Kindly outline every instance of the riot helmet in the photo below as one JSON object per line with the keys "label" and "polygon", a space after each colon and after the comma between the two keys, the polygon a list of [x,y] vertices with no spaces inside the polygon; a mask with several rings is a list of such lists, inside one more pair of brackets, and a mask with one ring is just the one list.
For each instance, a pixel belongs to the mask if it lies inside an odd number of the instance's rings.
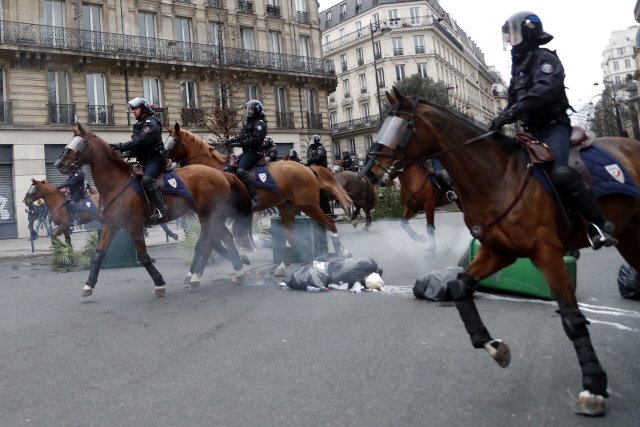
{"label": "riot helmet", "polygon": [[262,116],[263,112],[263,107],[261,102],[257,100],[251,100],[246,103],[246,113],[245,115],[246,119],[260,118]]}
{"label": "riot helmet", "polygon": [[542,45],[551,41],[554,37],[543,30],[543,26],[540,17],[533,12],[523,11],[510,16],[502,27],[503,42],[504,48],[508,44],[512,47],[517,46],[524,42],[528,42],[537,45]]}
{"label": "riot helmet", "polygon": [[272,137],[268,136],[266,136],[264,140],[265,145],[268,147],[270,147],[274,145],[274,143]]}
{"label": "riot helmet", "polygon": [[291,149],[289,152],[289,158],[292,159],[298,159],[298,154],[296,150],[295,149]]}
{"label": "riot helmet", "polygon": [[151,107],[151,105],[147,99],[139,97],[136,97],[128,102],[129,107],[131,111],[135,110],[136,108],[140,107],[143,112],[146,113],[153,114],[154,112]]}
{"label": "riot helmet", "polygon": [[317,135],[313,135],[311,139],[312,140],[312,144],[316,144],[320,143],[321,139],[319,135],[315,134]]}
{"label": "riot helmet", "polygon": [[350,151],[348,150],[344,150],[342,153],[342,158],[344,159],[348,159],[350,156]]}

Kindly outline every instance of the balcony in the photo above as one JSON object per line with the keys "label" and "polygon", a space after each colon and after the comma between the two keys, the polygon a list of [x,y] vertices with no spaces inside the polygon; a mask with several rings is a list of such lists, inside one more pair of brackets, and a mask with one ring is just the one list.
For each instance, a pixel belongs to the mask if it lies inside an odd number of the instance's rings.
{"label": "balcony", "polygon": [[425,46],[416,46],[415,49],[415,53],[418,54],[424,54],[426,51]]}
{"label": "balcony", "polygon": [[0,124],[12,124],[12,103],[10,102],[0,102]]}
{"label": "balcony", "polygon": [[197,128],[204,127],[205,123],[205,110],[202,108],[197,108],[181,107],[179,111],[182,121],[183,126],[188,127]]}
{"label": "balcony", "polygon": [[295,129],[294,115],[293,113],[285,112],[276,112],[276,128]]}
{"label": "balcony", "polygon": [[374,52],[374,59],[377,60],[381,60],[382,58],[382,53],[380,52]]}
{"label": "balcony", "polygon": [[360,89],[360,93],[363,94],[367,93],[368,91],[366,87],[361,87]]}
{"label": "balcony", "polygon": [[296,17],[296,21],[299,23],[309,24],[309,16],[308,12],[298,11],[297,10]]}
{"label": "balcony", "polygon": [[357,65],[359,66],[361,66],[365,63],[364,62],[363,58],[358,58],[357,61]]}
{"label": "balcony", "polygon": [[94,125],[109,125],[113,126],[115,124],[113,110],[114,106],[100,105],[87,105],[87,119],[89,124]]}
{"label": "balcony", "polygon": [[343,72],[347,71],[347,63],[343,62],[341,65],[341,69]]}
{"label": "balcony", "polygon": [[331,126],[331,130],[334,135],[351,131],[358,129],[362,129],[377,126],[379,119],[380,115],[370,115],[365,117],[332,124]]}
{"label": "balcony", "polygon": [[402,48],[394,48],[393,50],[394,56],[399,56],[404,55],[404,49]]}
{"label": "balcony", "polygon": [[320,129],[320,130],[324,129],[323,124],[322,118],[322,114],[308,113],[306,113],[305,122],[303,127],[307,129]]}
{"label": "balcony", "polygon": [[207,4],[208,6],[213,8],[220,9],[222,8],[222,0],[207,0]]}
{"label": "balcony", "polygon": [[[0,46],[9,45],[27,46],[56,49],[71,54],[97,54],[96,50],[100,51],[99,55],[112,54],[127,59],[153,61],[164,64],[168,61],[187,61],[202,66],[208,66],[221,64],[231,67],[250,68],[254,70],[262,70],[266,69],[293,72],[304,72],[326,76],[335,76],[335,67],[333,61],[319,58],[280,54],[236,48],[221,48],[210,44],[188,43],[171,40],[142,37],[111,33],[97,32],[41,25],[0,21],[0,27],[3,31],[0,38]],[[273,62],[273,55],[278,55],[278,60]]]}
{"label": "balcony", "polygon": [[163,107],[156,106],[152,106],[152,108],[154,112],[154,117],[165,127],[169,125],[169,122],[168,109]]}
{"label": "balcony", "polygon": [[48,110],[48,123],[53,124],[58,124],[67,125],[76,123],[76,104],[47,104]]}
{"label": "balcony", "polygon": [[281,8],[278,6],[274,6],[270,4],[266,4],[266,11],[265,15],[268,17],[279,18],[281,18]]}
{"label": "balcony", "polygon": [[237,11],[239,12],[251,14],[253,13],[253,2],[249,1],[238,0],[237,3]]}

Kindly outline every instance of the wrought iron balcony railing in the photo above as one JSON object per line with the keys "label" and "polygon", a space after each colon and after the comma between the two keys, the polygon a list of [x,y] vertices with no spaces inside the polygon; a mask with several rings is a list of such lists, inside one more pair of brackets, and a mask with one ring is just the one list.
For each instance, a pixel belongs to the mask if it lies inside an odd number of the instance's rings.
{"label": "wrought iron balcony railing", "polygon": [[12,104],[9,100],[8,102],[0,102],[0,124],[12,124],[13,120],[12,119]]}
{"label": "wrought iron balcony railing", "polygon": [[222,0],[207,0],[207,5],[213,8],[219,9],[222,8],[222,3],[221,5]]}
{"label": "wrought iron balcony railing", "polygon": [[154,117],[165,127],[169,125],[169,118],[168,109],[163,107],[156,106],[152,106],[152,108],[154,112]]}
{"label": "wrought iron balcony railing", "polygon": [[322,118],[322,114],[308,113],[306,113],[306,120],[304,126],[305,128],[310,129],[324,129],[323,124]]}
{"label": "wrought iron balcony railing", "polygon": [[47,104],[48,108],[48,123],[53,124],[75,124],[77,120],[76,119],[76,104]]}
{"label": "wrought iron balcony railing", "polygon": [[298,11],[297,10],[296,18],[297,22],[302,23],[306,23],[307,25],[310,21],[309,20],[309,16],[308,12]]}
{"label": "wrought iron balcony railing", "polygon": [[89,124],[94,125],[114,125],[115,123],[113,111],[114,106],[100,105],[87,105],[87,119]]}
{"label": "wrought iron balcony railing", "polygon": [[331,126],[331,130],[334,134],[360,128],[364,128],[377,125],[379,121],[379,115],[371,115],[366,117],[365,117],[332,124]]}
{"label": "wrought iron balcony railing", "polygon": [[278,128],[295,129],[294,115],[293,113],[285,112],[276,112],[276,125]]}
{"label": "wrought iron balcony railing", "polygon": [[139,56],[164,62],[171,60],[195,62],[207,66],[220,64],[230,67],[248,68],[256,70],[265,69],[293,72],[303,72],[324,75],[335,75],[334,61],[318,58],[281,54],[236,48],[222,47],[211,44],[188,43],[171,40],[83,30],[6,21],[0,21],[0,45],[7,44],[23,45],[59,49],[77,54],[79,52],[95,53]]}
{"label": "wrought iron balcony railing", "polygon": [[188,127],[203,127],[205,123],[205,109],[201,108],[196,108],[180,107],[180,113],[183,125],[183,126]]}
{"label": "wrought iron balcony railing", "polygon": [[281,9],[279,6],[275,6],[268,4],[266,6],[266,16],[271,17],[277,18],[281,18]]}
{"label": "wrought iron balcony railing", "polygon": [[253,2],[249,1],[239,0],[237,2],[237,9],[239,12],[248,13],[253,13]]}

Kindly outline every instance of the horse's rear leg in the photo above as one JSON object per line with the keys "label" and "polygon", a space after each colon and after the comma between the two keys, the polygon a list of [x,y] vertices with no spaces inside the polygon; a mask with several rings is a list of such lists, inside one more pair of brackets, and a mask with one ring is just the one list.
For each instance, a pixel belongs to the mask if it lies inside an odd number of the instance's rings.
{"label": "horse's rear leg", "polygon": [[354,205],[353,210],[351,217],[351,223],[354,228],[357,228],[358,223],[357,219],[360,212],[361,208],[360,206]]}
{"label": "horse's rear leg", "polygon": [[114,231],[108,226],[104,224],[98,245],[96,247],[96,254],[92,257],[90,265],[90,273],[81,292],[81,296],[86,297],[91,296],[96,285],[100,269],[108,248],[112,241],[117,229]]}
{"label": "horse's rear leg", "polygon": [[274,272],[274,276],[284,276],[286,273],[286,268],[291,264],[293,248],[295,244],[295,217],[298,207],[291,203],[286,203],[279,206],[280,217],[281,217],[285,240],[285,245],[281,262],[275,270]]}
{"label": "horse's rear leg", "polygon": [[435,230],[435,204],[428,204],[425,209],[427,225],[426,224],[427,244],[427,251],[436,253],[437,249],[437,244]]}
{"label": "horse's rear leg", "polygon": [[367,231],[370,229],[372,223],[371,210],[369,207],[363,209],[364,211],[366,220],[365,221],[365,225],[364,230]]}
{"label": "horse's rear leg", "polygon": [[405,205],[404,211],[401,219],[400,224],[404,231],[410,236],[412,240],[417,241],[415,242],[425,243],[427,240],[426,236],[418,234],[410,225],[409,220],[414,217],[417,211]]}
{"label": "horse's rear leg", "polygon": [[310,205],[298,206],[302,211],[317,222],[324,226],[331,234],[331,238],[336,254],[346,257],[352,257],[351,253],[342,245],[334,220],[330,217],[324,214],[324,213],[319,206]]}

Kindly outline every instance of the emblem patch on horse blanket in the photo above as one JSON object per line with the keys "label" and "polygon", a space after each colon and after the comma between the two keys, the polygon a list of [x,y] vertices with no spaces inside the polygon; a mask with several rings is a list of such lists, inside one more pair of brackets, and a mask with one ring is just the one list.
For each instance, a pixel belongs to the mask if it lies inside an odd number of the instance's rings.
{"label": "emblem patch on horse blanket", "polygon": [[[592,178],[591,188],[593,193],[596,198],[615,193],[629,195],[636,198],[640,198],[640,190],[621,164],[613,156],[603,149],[595,145],[591,145],[588,147],[580,150],[581,157]],[[543,186],[548,193],[553,194],[549,183],[536,167],[534,170],[534,175]]]}
{"label": "emblem patch on horse blanket", "polygon": [[255,173],[254,177],[255,181],[255,186],[269,190],[274,192],[280,194],[279,189],[275,181],[266,166],[255,166]]}
{"label": "emblem patch on horse blanket", "polygon": [[[162,181],[160,181],[160,177],[156,178],[156,181],[160,190],[163,195],[168,194],[178,195],[186,198],[195,204],[195,200],[192,195],[176,172],[172,170],[172,171],[162,173]],[[134,180],[132,186],[133,184],[135,190],[140,196],[144,198],[144,193],[140,180]]]}
{"label": "emblem patch on horse blanket", "polygon": [[96,206],[93,202],[90,196],[85,196],[80,202],[80,210],[79,212],[80,214],[84,212],[89,213],[96,216],[98,215],[98,210]]}

